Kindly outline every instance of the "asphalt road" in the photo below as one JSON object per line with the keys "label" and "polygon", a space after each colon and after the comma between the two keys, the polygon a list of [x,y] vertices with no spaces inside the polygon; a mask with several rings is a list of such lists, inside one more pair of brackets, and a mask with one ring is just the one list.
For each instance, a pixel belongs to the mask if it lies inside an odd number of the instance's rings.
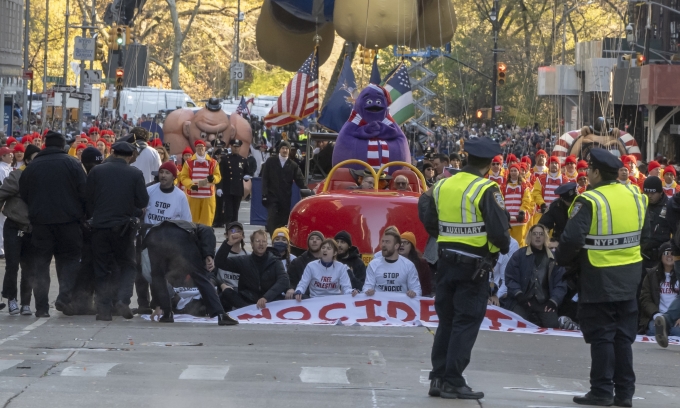
{"label": "asphalt road", "polygon": [[[37,319],[32,316],[9,316],[6,310],[0,311],[0,407],[182,407],[387,407],[570,407],[572,395],[585,393],[588,388],[589,350],[582,339],[574,338],[493,332],[481,332],[467,374],[469,385],[487,394],[482,401],[444,400],[427,396],[429,357],[433,336],[427,328],[242,325],[227,328],[209,324],[164,324],[148,322],[137,317],[129,322],[117,316],[112,322],[96,322],[93,316],[66,317],[52,308],[50,319]],[[638,379],[635,407],[676,407],[680,396],[680,346],[662,349],[655,345],[635,343],[634,348],[635,366]],[[51,292],[56,295],[56,274]]]}

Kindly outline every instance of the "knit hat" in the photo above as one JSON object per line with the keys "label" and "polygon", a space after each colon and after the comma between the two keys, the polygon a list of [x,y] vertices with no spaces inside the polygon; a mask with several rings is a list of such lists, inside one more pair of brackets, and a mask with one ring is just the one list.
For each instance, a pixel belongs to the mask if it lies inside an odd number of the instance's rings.
{"label": "knit hat", "polygon": [[157,138],[153,139],[150,145],[153,147],[159,147],[163,146],[163,144],[160,138]]}
{"label": "knit hat", "polygon": [[508,171],[509,170],[514,168],[517,169],[518,173],[520,170],[520,164],[518,163],[514,163],[512,164],[508,167]]}
{"label": "knit hat", "polygon": [[351,236],[347,231],[343,230],[336,234],[334,238],[336,241],[341,240],[345,242],[346,242],[351,248],[352,244]]}
{"label": "knit hat", "polygon": [[83,150],[81,157],[81,162],[84,164],[93,164],[91,163],[100,164],[103,162],[104,158],[102,153],[97,149],[93,147],[88,147]]}
{"label": "knit hat", "polygon": [[199,145],[201,145],[206,146],[206,145],[205,141],[204,141],[200,139],[199,139],[195,141],[194,144],[195,147]]}
{"label": "knit hat", "polygon": [[576,164],[577,162],[577,158],[573,155],[569,155],[571,156],[567,156],[565,160],[565,165],[568,164]]}
{"label": "knit hat", "polygon": [[182,155],[183,157],[186,153],[187,154],[193,155],[194,153],[192,149],[189,147],[187,147],[183,150]]}
{"label": "knit hat", "polygon": [[10,146],[10,144],[14,143],[18,143],[18,141],[13,137],[8,137],[6,141],[6,146]]}
{"label": "knit hat", "polygon": [[17,144],[13,149],[14,152],[25,152],[25,148],[24,145],[20,144]]}
{"label": "knit hat", "polygon": [[677,177],[677,172],[673,165],[669,165],[664,168],[664,174],[669,173],[670,173]]}
{"label": "knit hat", "polygon": [[30,145],[25,148],[25,158],[29,158],[30,159],[33,154],[38,153],[42,150],[38,147],[34,145]]}
{"label": "knit hat", "polygon": [[548,160],[548,164],[555,162],[555,163],[560,164],[560,160],[559,157],[555,156],[550,156]]}
{"label": "knit hat", "polygon": [[587,173],[585,172],[579,172],[577,176],[577,180],[584,177],[587,178]]}
{"label": "knit hat", "polygon": [[324,235],[319,231],[312,231],[308,236],[307,243],[309,246],[309,242],[311,238],[311,237],[315,236],[319,237],[322,241],[325,239]]}
{"label": "knit hat", "polygon": [[289,229],[285,227],[281,227],[274,230],[271,237],[273,241],[276,237],[282,236],[285,237],[288,242],[290,242],[289,233]]}
{"label": "knit hat", "polygon": [[646,178],[643,185],[643,189],[645,193],[659,193],[663,192],[663,188],[661,179],[655,176],[651,176]]}
{"label": "knit hat", "polygon": [[548,156],[545,150],[541,149],[542,150],[538,150],[535,156],[538,157],[540,155],[542,155],[546,157],[547,158]]}
{"label": "knit hat", "polygon": [[636,164],[637,166],[637,160],[635,156],[631,155],[626,155],[622,157],[622,162],[625,164],[627,164],[631,162]]}
{"label": "knit hat", "polygon": [[584,160],[579,160],[577,164],[577,171],[579,171],[583,169],[587,169],[588,167],[588,163]]}
{"label": "knit hat", "polygon": [[166,170],[170,172],[173,176],[175,179],[177,176],[177,168],[175,164],[170,161],[168,161],[164,163],[159,167],[159,171],[162,170]]}
{"label": "knit hat", "polygon": [[77,145],[76,149],[76,153],[79,150],[83,150],[87,148],[87,145],[80,143],[82,144]]}
{"label": "knit hat", "polygon": [[492,162],[493,163],[503,163],[503,157],[500,155],[496,155],[498,156],[493,157]]}
{"label": "knit hat", "polygon": [[508,154],[506,159],[508,163],[513,162],[517,162],[519,161],[515,155],[511,153],[509,154]]}
{"label": "knit hat", "polygon": [[521,160],[522,163],[528,163],[526,164],[531,165],[531,161],[532,162],[530,157],[528,156],[523,156]]}
{"label": "knit hat", "polygon": [[45,146],[50,147],[65,147],[65,138],[62,134],[49,130],[44,137]]}
{"label": "knit hat", "polygon": [[93,133],[100,133],[100,132],[99,128],[95,127],[91,127],[88,132],[88,135],[91,135]]}
{"label": "knit hat", "polygon": [[21,140],[21,143],[31,143],[33,139],[34,138],[30,135],[24,135]]}
{"label": "knit hat", "polygon": [[409,231],[407,231],[401,234],[401,239],[409,241],[413,247],[416,247],[417,242],[416,239],[415,235],[411,232]]}
{"label": "knit hat", "polygon": [[281,147],[288,147],[290,149],[291,146],[289,142],[285,140],[281,140],[283,141],[279,142],[278,149],[276,150],[280,150]]}
{"label": "knit hat", "polygon": [[[647,173],[651,172],[652,170],[657,169],[661,166],[658,161],[654,160],[651,160],[647,165]],[[7,145],[9,146],[9,142]],[[8,141],[10,140],[8,139],[7,139]]]}
{"label": "knit hat", "polygon": [[520,165],[520,169],[525,169],[523,170],[528,171],[528,166],[529,166],[526,162],[522,162],[518,165]]}

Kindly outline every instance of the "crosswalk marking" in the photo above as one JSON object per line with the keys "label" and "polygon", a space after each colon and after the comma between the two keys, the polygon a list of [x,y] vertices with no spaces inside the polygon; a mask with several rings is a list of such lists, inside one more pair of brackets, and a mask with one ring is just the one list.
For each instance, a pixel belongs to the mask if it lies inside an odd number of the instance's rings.
{"label": "crosswalk marking", "polygon": [[229,366],[213,365],[188,365],[188,367],[183,371],[179,377],[180,380],[224,380],[229,370]]}
{"label": "crosswalk marking", "polygon": [[350,383],[347,377],[347,371],[350,368],[334,367],[302,367],[302,370],[300,374],[300,378],[303,383],[321,383],[344,384],[350,384]]}
{"label": "crosswalk marking", "polygon": [[25,360],[0,360],[0,371],[4,371],[5,370],[13,367],[23,362]]}
{"label": "crosswalk marking", "polygon": [[61,376],[76,377],[106,377],[110,369],[119,364],[117,363],[86,363],[71,366],[66,368],[61,372]]}

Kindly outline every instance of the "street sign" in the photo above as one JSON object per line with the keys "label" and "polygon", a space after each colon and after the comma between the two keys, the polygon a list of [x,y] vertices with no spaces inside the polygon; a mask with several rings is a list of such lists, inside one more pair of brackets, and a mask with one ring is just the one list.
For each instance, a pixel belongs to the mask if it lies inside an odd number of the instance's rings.
{"label": "street sign", "polygon": [[53,87],[54,92],[57,92],[61,93],[62,92],[71,93],[76,91],[76,87],[75,86],[63,85],[57,85]]}
{"label": "street sign", "polygon": [[240,81],[244,80],[244,64],[242,63],[232,63],[231,68],[231,79],[234,80]]}
{"label": "street sign", "polygon": [[32,80],[33,80],[33,72],[32,70],[28,70],[24,72],[23,79]]}
{"label": "street sign", "polygon": [[502,106],[498,105],[496,105],[495,108],[495,113],[501,113],[502,111]]}
{"label": "street sign", "polygon": [[100,84],[102,80],[102,71],[100,70],[84,70],[84,79],[83,83],[86,84]]}
{"label": "street sign", "polygon": [[75,92],[70,94],[70,98],[72,98],[81,100],[86,101],[90,101],[91,99],[91,94],[83,93],[79,92]]}
{"label": "street sign", "polygon": [[46,78],[46,82],[48,83],[63,84],[63,77],[61,76],[47,76]]}
{"label": "street sign", "polygon": [[76,60],[84,60],[93,61],[95,54],[95,38],[78,37],[75,37],[75,39],[73,58]]}

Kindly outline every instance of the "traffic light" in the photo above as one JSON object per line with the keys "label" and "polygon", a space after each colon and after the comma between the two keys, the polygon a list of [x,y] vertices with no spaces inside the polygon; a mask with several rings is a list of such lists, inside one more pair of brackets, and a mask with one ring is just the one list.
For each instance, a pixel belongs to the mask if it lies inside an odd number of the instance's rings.
{"label": "traffic light", "polygon": [[95,42],[95,60],[102,61],[105,59],[105,53],[103,49],[104,45],[103,41],[102,41],[97,37],[96,41]]}
{"label": "traffic light", "polygon": [[369,65],[372,64],[374,58],[376,54],[376,50],[366,48],[362,46],[360,46],[359,51],[360,56],[362,60],[363,64]]}
{"label": "traffic light", "polygon": [[115,86],[117,91],[121,91],[123,88],[123,83],[124,69],[122,68],[117,68],[116,71],[116,81]]}
{"label": "traffic light", "polygon": [[107,43],[110,52],[111,51],[116,51],[119,49],[116,40],[117,26],[113,26],[109,28]]}
{"label": "traffic light", "polygon": [[127,46],[133,43],[134,41],[134,37],[133,28],[131,27],[127,27],[126,25],[125,30],[125,45]]}
{"label": "traffic light", "polygon": [[476,110],[475,115],[475,119],[479,121],[490,120],[491,118],[491,109],[489,108],[481,108]]}
{"label": "traffic light", "polygon": [[507,67],[506,63],[500,62],[497,67],[497,72],[498,70],[497,77],[497,81],[498,85],[505,85],[506,81]]}
{"label": "traffic light", "polygon": [[476,119],[478,120],[482,120],[484,115],[483,111],[480,109],[479,108],[476,112]]}
{"label": "traffic light", "polygon": [[116,27],[116,33],[115,40],[118,47],[125,45],[125,34],[124,29],[127,29],[127,27],[119,26],[120,27]]}
{"label": "traffic light", "polygon": [[646,61],[644,54],[640,54],[638,53],[636,58],[636,62],[637,66],[640,66],[645,65]]}

